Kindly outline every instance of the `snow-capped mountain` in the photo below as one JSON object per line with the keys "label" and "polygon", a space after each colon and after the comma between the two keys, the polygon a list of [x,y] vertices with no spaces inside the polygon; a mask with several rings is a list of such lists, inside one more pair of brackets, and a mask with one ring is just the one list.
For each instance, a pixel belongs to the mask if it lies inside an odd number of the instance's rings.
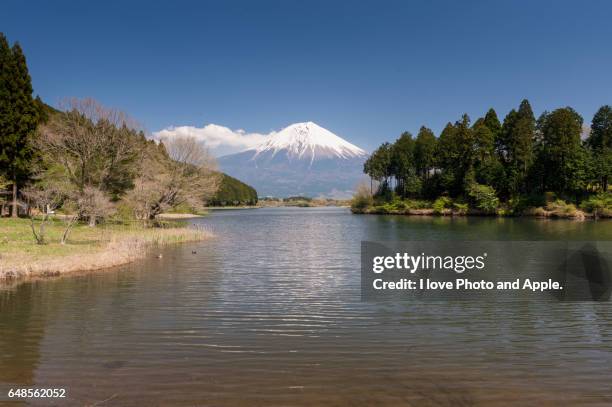
{"label": "snow-capped mountain", "polygon": [[222,171],[251,185],[257,189],[259,196],[272,196],[283,197],[295,195],[304,195],[314,197],[323,196],[340,198],[349,197],[359,181],[363,177],[362,170],[367,153],[363,150],[313,122],[306,122],[293,124],[271,135],[264,142],[252,149],[219,158],[220,167]]}
{"label": "snow-capped mountain", "polygon": [[319,126],[313,122],[306,122],[304,123],[295,123],[274,134],[265,142],[256,148],[256,155],[271,151],[275,154],[280,151],[285,150],[290,157],[303,159],[308,158],[312,160],[326,158],[347,158],[362,157],[367,155],[365,151],[341,138],[324,128]]}

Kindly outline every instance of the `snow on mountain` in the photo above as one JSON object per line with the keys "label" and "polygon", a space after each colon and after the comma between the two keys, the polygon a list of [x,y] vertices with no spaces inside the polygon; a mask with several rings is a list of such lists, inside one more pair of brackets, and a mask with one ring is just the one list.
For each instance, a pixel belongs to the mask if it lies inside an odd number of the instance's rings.
{"label": "snow on mountain", "polygon": [[313,122],[305,122],[292,124],[278,132],[272,134],[263,142],[254,148],[238,153],[220,157],[218,161],[222,171],[256,188],[259,196],[272,196],[283,197],[301,194],[314,197],[323,196],[349,198],[357,183],[363,178],[362,167],[368,154],[363,150]]}
{"label": "snow on mountain", "polygon": [[262,144],[255,148],[256,152],[254,157],[271,150],[274,156],[278,151],[286,150],[290,157],[305,158],[309,158],[311,161],[318,158],[330,158],[334,157],[343,158],[363,157],[367,155],[365,151],[341,138],[328,130],[320,126],[313,122],[306,122],[302,123],[295,123],[272,135]]}

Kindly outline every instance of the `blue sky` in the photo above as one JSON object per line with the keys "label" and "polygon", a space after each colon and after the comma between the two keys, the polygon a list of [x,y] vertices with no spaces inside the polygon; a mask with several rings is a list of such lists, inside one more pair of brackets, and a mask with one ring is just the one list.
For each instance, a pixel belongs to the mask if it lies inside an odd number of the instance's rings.
{"label": "blue sky", "polygon": [[589,123],[598,106],[612,103],[612,1],[517,1],[492,2],[480,1],[248,1],[84,2],[3,0],[0,15],[0,29],[10,40],[21,42],[29,62],[35,93],[54,106],[64,97],[94,97],[106,105],[125,110],[153,133],[169,126],[202,126],[209,123],[264,134],[294,122],[312,120],[369,151],[383,141],[395,139],[404,129],[416,133],[423,123],[438,133],[447,121],[457,119],[464,111],[474,119],[493,106],[502,117],[523,98],[529,98],[536,113],[571,104]]}

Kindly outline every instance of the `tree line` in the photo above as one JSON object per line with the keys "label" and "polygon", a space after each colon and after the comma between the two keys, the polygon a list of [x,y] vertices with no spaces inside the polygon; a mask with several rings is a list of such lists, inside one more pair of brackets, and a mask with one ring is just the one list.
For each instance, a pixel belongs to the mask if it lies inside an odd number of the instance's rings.
{"label": "tree line", "polygon": [[377,182],[376,196],[389,199],[394,194],[403,197],[434,199],[441,196],[473,198],[481,193],[504,202],[551,192],[560,197],[577,202],[594,193],[607,192],[612,174],[612,107],[605,105],[596,112],[586,133],[582,117],[570,106],[543,113],[536,119],[528,100],[523,100],[517,109],[511,110],[501,123],[494,108],[472,123],[467,113],[454,123],[448,123],[437,138],[428,127],[421,127],[416,138],[406,131],[393,143],[384,143],[374,151],[364,165],[364,172]]}
{"label": "tree line", "polygon": [[72,99],[65,102],[60,110],[51,109],[38,98],[33,99],[31,81],[23,53],[17,43],[10,47],[4,35],[0,35],[0,189],[10,187],[10,214],[15,217],[19,214],[18,203],[20,199],[28,203],[28,215],[34,207],[42,217],[36,228],[32,216],[32,230],[39,244],[44,242],[44,225],[50,213],[59,208],[69,214],[64,241],[71,227],[80,220],[87,220],[90,226],[115,213],[146,221],[153,220],[159,213],[178,206],[200,207],[216,192],[220,178],[213,159],[205,148],[193,138],[178,137],[157,142],[147,139],[134,120],[121,111],[105,107],[93,99]]}

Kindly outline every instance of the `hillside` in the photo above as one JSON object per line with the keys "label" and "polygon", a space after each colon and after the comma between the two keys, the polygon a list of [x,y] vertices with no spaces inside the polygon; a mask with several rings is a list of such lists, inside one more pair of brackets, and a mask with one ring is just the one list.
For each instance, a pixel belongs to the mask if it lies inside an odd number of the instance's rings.
{"label": "hillside", "polygon": [[220,185],[218,190],[214,197],[208,201],[208,206],[225,206],[248,205],[253,205],[257,204],[257,191],[252,187],[226,174],[222,174]]}

